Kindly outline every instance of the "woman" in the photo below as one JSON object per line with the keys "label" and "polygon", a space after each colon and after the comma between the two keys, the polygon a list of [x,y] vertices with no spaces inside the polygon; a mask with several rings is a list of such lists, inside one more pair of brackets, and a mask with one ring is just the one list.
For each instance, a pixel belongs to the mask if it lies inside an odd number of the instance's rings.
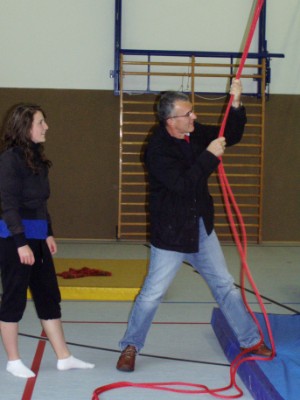
{"label": "woman", "polygon": [[47,200],[50,194],[48,177],[48,173],[51,163],[44,154],[43,144],[46,140],[47,125],[44,112],[40,106],[32,104],[19,104],[12,109],[7,118],[3,136],[5,148],[0,157],[0,191],[2,214],[0,222],[0,262],[3,291],[0,309],[0,324],[2,340],[8,357],[7,371],[18,377],[27,378],[35,376],[34,372],[25,366],[20,357],[18,346],[18,324],[22,317],[26,306],[27,289],[30,289],[38,317],[58,359],[56,367],[60,370],[66,370],[74,368],[93,368],[94,365],[77,359],[71,355],[65,341],[61,320],[60,295],[52,257],[57,252],[57,246],[53,235],[50,218],[47,209]]}

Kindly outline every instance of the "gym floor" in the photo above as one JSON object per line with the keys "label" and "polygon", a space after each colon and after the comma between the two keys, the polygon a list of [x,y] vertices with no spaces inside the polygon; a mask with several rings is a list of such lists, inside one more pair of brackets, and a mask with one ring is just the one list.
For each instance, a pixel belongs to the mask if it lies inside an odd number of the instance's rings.
{"label": "gym floor", "polygon": [[[226,387],[230,383],[229,364],[210,325],[212,310],[216,305],[206,285],[198,274],[190,266],[183,264],[158,311],[148,336],[145,347],[137,357],[136,370],[132,373],[123,373],[116,370],[115,366],[119,355],[118,342],[124,333],[128,316],[132,305],[131,301],[62,301],[63,323],[66,339],[73,356],[95,364],[95,368],[87,370],[73,370],[62,372],[57,370],[55,356],[48,342],[40,339],[42,331],[31,301],[29,300],[25,314],[20,324],[20,350],[24,363],[30,367],[34,364],[39,366],[36,379],[27,380],[14,377],[6,371],[6,359],[4,350],[1,344],[0,370],[1,398],[7,400],[46,400],[50,399],[77,400],[90,400],[96,388],[113,383],[124,381],[142,383],[179,381],[189,383],[203,384],[212,389]],[[299,268],[300,264],[300,245],[250,245],[248,249],[248,264],[255,282],[263,299],[268,313],[285,314],[294,314],[300,311]],[[60,241],[57,258],[124,259],[149,259],[149,248],[142,244],[130,244],[113,242],[101,243],[74,242]],[[102,394],[100,400],[145,400],[149,399],[170,400],[186,400],[190,395],[137,388],[123,388]],[[231,272],[239,285],[240,263],[236,248],[232,245],[224,245],[223,250]],[[260,311],[254,296],[250,292],[246,298],[254,311]],[[243,391],[243,399],[253,399],[238,376],[237,383]],[[202,394],[201,399],[212,399],[210,395]],[[236,392],[223,392],[227,396]]]}

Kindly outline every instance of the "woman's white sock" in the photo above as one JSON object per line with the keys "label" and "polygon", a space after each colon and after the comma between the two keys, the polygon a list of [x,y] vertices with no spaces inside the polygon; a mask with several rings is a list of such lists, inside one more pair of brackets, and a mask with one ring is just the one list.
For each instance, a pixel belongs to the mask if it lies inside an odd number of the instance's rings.
{"label": "woman's white sock", "polygon": [[57,362],[57,369],[60,370],[79,369],[83,369],[94,368],[95,366],[94,364],[88,363],[80,360],[76,358],[71,355],[67,358],[63,359],[59,359]]}
{"label": "woman's white sock", "polygon": [[19,360],[8,361],[7,365],[6,370],[16,377],[27,378],[35,377],[35,373],[28,368],[23,364],[22,360],[18,359]]}

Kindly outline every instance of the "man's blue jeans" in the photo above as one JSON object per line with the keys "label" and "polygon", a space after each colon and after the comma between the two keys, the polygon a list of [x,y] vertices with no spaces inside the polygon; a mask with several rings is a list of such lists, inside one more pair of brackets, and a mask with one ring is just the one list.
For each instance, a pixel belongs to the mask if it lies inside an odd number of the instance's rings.
{"label": "man's blue jeans", "polygon": [[228,271],[225,259],[218,239],[214,231],[208,236],[203,222],[201,218],[200,223],[200,235],[199,252],[188,254],[165,250],[151,246],[149,270],[142,289],[136,299],[129,318],[127,329],[123,338],[120,342],[121,351],[129,345],[134,345],[139,352],[144,345],[145,340],[157,309],[183,261],[189,262],[201,275],[208,285],[215,299],[239,341],[241,347],[247,348],[256,345],[260,340],[260,336],[256,325],[251,316],[246,309],[239,291],[234,285],[234,279]]}

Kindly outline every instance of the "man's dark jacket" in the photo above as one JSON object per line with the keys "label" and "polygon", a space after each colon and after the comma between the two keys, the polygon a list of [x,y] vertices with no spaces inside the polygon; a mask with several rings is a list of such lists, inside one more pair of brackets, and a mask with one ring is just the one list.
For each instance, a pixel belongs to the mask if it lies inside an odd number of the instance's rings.
{"label": "man's dark jacket", "polygon": [[[195,130],[190,135],[190,143],[170,136],[163,125],[156,127],[149,139],[144,158],[146,167],[148,171],[150,191],[149,200],[150,226],[150,241],[153,246],[163,249],[187,253],[197,252],[199,243],[199,218],[202,217],[208,234],[212,232],[214,225],[214,212],[213,201],[208,189],[208,178],[216,169],[220,162],[219,158],[206,150],[210,142],[218,137],[219,131],[218,126],[204,125],[195,122]],[[237,109],[231,108],[224,133],[227,147],[233,145],[241,141],[246,121],[246,114],[244,106]]]}

